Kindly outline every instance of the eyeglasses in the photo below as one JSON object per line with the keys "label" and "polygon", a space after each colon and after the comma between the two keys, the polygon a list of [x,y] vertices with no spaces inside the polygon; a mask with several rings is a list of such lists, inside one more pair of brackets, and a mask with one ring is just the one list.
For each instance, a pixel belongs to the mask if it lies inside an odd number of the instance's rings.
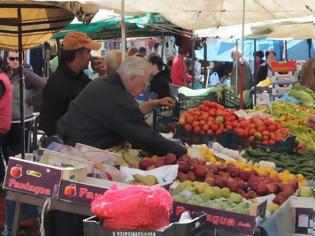
{"label": "eyeglasses", "polygon": [[11,61],[15,61],[13,60],[19,61],[19,57],[11,57],[7,58]]}

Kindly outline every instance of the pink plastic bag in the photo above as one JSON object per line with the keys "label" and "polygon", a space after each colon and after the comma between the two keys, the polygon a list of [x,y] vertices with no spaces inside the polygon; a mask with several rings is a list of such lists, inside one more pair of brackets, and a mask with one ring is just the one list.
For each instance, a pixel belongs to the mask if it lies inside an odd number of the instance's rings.
{"label": "pink plastic bag", "polygon": [[108,229],[125,230],[156,230],[170,224],[170,212],[173,202],[171,195],[163,188],[158,186],[129,186],[124,188],[118,189],[116,185],[114,185],[100,197],[95,199],[92,203],[91,212],[104,221],[103,222],[103,226]]}

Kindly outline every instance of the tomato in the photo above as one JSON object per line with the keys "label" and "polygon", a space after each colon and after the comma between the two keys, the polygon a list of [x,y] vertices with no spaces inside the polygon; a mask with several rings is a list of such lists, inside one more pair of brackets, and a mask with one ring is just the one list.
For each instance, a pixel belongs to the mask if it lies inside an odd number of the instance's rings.
{"label": "tomato", "polygon": [[212,109],[208,111],[209,116],[214,117],[216,116],[216,111],[213,109]]}
{"label": "tomato", "polygon": [[277,127],[273,124],[268,126],[268,131],[271,132],[275,132],[277,129]]}
{"label": "tomato", "polygon": [[185,130],[190,131],[192,130],[192,126],[188,124],[185,125]]}
{"label": "tomato", "polygon": [[207,113],[203,113],[201,119],[205,121],[207,121],[209,117],[209,114]]}
{"label": "tomato", "polygon": [[206,123],[206,121],[202,120],[200,120],[199,123],[200,126],[204,126]]}
{"label": "tomato", "polygon": [[269,134],[270,134],[268,130],[265,130],[261,133],[265,136],[269,136]]}
{"label": "tomato", "polygon": [[267,127],[273,123],[274,123],[271,119],[267,118],[264,120],[264,123]]}
{"label": "tomato", "polygon": [[185,117],[181,117],[179,120],[179,124],[184,125],[185,125]]}
{"label": "tomato", "polygon": [[199,121],[194,121],[192,125],[194,126],[192,127],[198,127],[199,125]]}
{"label": "tomato", "polygon": [[195,128],[194,126],[193,131],[197,133],[201,132],[201,130],[199,126],[196,127]]}
{"label": "tomato", "polygon": [[249,127],[252,128],[256,128],[255,124],[253,123],[249,123]]}
{"label": "tomato", "polygon": [[270,139],[274,140],[276,136],[274,133],[270,133]]}
{"label": "tomato", "polygon": [[275,144],[275,141],[273,140],[269,140],[269,144],[271,145]]}
{"label": "tomato", "polygon": [[284,139],[285,138],[279,135],[278,135],[275,137],[275,141],[283,141]]}
{"label": "tomato", "polygon": [[256,131],[256,129],[254,128],[250,128],[249,133],[251,134],[249,135],[254,135]]}
{"label": "tomato", "polygon": [[216,116],[222,116],[223,114],[223,110],[219,109],[217,109],[216,112]]}
{"label": "tomato", "polygon": [[239,127],[239,122],[236,120],[232,122],[232,126],[235,128]]}
{"label": "tomato", "polygon": [[211,121],[210,118],[207,122],[207,124],[209,127],[214,123],[212,119]]}
{"label": "tomato", "polygon": [[207,132],[207,134],[212,135],[213,135],[213,132],[210,128]]}
{"label": "tomato", "polygon": [[254,136],[251,136],[247,139],[252,142],[253,142],[255,138]]}
{"label": "tomato", "polygon": [[254,121],[256,128],[264,126],[264,125],[263,121],[259,120],[255,122]]}
{"label": "tomato", "polygon": [[244,128],[248,127],[249,123],[246,119],[245,121],[241,121],[240,123],[240,127],[243,128]]}
{"label": "tomato", "polygon": [[208,131],[209,130],[209,126],[205,124],[204,126],[203,124],[202,130],[204,131]]}
{"label": "tomato", "polygon": [[268,141],[269,140],[269,136],[265,135],[263,135],[263,141]]}
{"label": "tomato", "polygon": [[225,130],[219,129],[214,133],[218,134],[222,134],[224,131]]}
{"label": "tomato", "polygon": [[268,145],[269,143],[269,141],[268,140],[264,140],[263,139],[262,144]]}
{"label": "tomato", "polygon": [[209,111],[209,107],[202,105],[200,106],[200,110],[205,112]]}
{"label": "tomato", "polygon": [[266,127],[264,125],[259,127],[258,126],[257,131],[264,133],[262,132],[265,131],[266,131]]}
{"label": "tomato", "polygon": [[186,116],[185,119],[186,123],[191,124],[192,124],[194,120],[192,116]]}
{"label": "tomato", "polygon": [[226,130],[232,130],[233,129],[232,125],[226,125]]}
{"label": "tomato", "polygon": [[216,132],[219,128],[220,127],[216,124],[214,122],[211,126],[211,130],[214,132]]}

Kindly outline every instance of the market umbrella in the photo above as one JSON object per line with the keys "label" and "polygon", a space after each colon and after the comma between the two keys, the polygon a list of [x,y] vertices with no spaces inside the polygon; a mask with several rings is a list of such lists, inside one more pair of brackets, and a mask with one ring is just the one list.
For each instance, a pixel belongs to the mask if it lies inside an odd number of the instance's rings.
{"label": "market umbrella", "polygon": [[[138,14],[141,12],[153,12],[160,13],[174,24],[185,29],[192,30],[233,25],[242,24],[243,20],[243,0],[161,0],[157,1],[137,0],[124,0],[125,11],[127,15],[134,14]],[[315,9],[315,0],[246,0],[246,23],[251,23],[268,20],[296,18],[299,17],[312,16]],[[80,0],[77,2],[85,3],[82,6],[82,10],[89,10],[89,6],[87,4],[95,4],[100,9],[112,9],[118,12],[121,12],[121,1],[113,0]],[[65,0],[56,0],[55,1],[61,2]]]}
{"label": "market umbrella", "polygon": [[[2,48],[19,51],[19,55],[23,54],[23,49],[35,47],[51,38],[53,34],[59,31],[73,20],[74,14],[69,10],[45,3],[35,3],[5,2],[1,1],[0,8],[0,47]],[[22,72],[22,57],[20,55],[19,59],[20,66],[19,71],[20,81],[19,79],[20,93],[20,105],[21,127],[22,157],[24,160],[25,154],[25,141],[24,132],[25,128],[24,119],[24,80]]]}

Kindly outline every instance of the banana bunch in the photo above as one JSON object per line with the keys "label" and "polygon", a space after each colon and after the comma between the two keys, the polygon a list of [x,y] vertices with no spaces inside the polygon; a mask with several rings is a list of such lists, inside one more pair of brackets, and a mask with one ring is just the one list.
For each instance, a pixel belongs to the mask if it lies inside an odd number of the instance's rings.
{"label": "banana bunch", "polygon": [[264,80],[259,82],[257,85],[259,87],[268,87],[272,85],[272,79],[270,78],[268,78]]}

